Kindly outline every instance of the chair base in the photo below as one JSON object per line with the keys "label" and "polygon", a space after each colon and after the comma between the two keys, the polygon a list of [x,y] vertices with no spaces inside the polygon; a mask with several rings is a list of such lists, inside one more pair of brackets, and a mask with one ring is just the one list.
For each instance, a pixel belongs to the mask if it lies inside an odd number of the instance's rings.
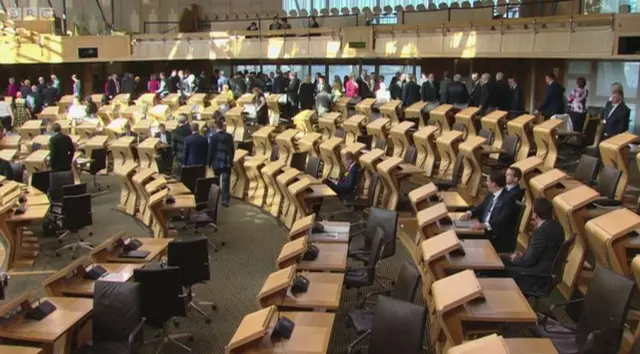
{"label": "chair base", "polygon": [[[69,235],[76,235],[76,241],[58,248],[55,253],[56,256],[60,256],[60,252],[67,249],[71,249],[71,255],[72,259],[75,259],[77,254],[78,249],[84,249],[89,251],[93,251],[94,249],[93,245],[89,242],[85,242],[83,237],[78,232],[67,231],[58,237],[58,242],[60,242]],[[91,236],[92,234],[90,231],[89,235]]]}
{"label": "chair base", "polygon": [[182,339],[186,339],[190,342],[193,341],[193,334],[189,333],[169,334],[166,324],[165,324],[164,328],[158,333],[156,338],[147,341],[143,344],[159,343],[157,342],[161,343],[155,353],[158,354],[162,352],[165,346],[169,343],[175,344],[184,350],[188,352],[192,352],[192,349],[186,345],[177,340]]}
{"label": "chair base", "polygon": [[204,318],[206,324],[210,324],[212,320],[209,314],[206,313],[201,307],[207,306],[210,307],[213,312],[216,312],[218,308],[216,307],[218,306],[211,302],[193,301],[188,304],[189,308],[193,309],[194,310]]}

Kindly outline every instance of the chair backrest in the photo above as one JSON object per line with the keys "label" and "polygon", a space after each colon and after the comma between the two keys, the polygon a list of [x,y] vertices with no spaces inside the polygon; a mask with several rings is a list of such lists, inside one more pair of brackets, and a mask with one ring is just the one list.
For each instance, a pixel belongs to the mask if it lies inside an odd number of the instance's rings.
{"label": "chair backrest", "polygon": [[307,164],[307,162],[308,152],[294,152],[291,156],[291,158],[290,167],[294,168],[300,171],[305,171]]}
{"label": "chair backrest", "polygon": [[278,160],[279,152],[279,147],[277,144],[273,144],[272,147],[270,159],[270,161],[274,161]]}
{"label": "chair backrest", "polygon": [[636,339],[633,344],[629,353],[630,354],[640,354],[640,339]]}
{"label": "chair backrest", "polygon": [[58,203],[62,201],[63,193],[63,187],[69,185],[74,185],[74,179],[72,171],[56,171],[50,173],[49,195],[51,202],[56,202]]}
{"label": "chair backrest", "polygon": [[[619,349],[625,322],[630,306],[632,296],[636,286],[635,282],[603,266],[596,266],[595,272],[589,282],[587,294],[585,296],[581,315],[577,327],[576,344],[580,353],[587,345],[590,349],[587,353],[617,353]],[[601,331],[590,340],[590,334],[595,331]]]}
{"label": "chair backrest", "polygon": [[378,191],[377,190],[381,188],[380,177],[381,176],[377,173],[372,174],[372,175],[368,191],[367,192],[367,196],[368,204],[372,206],[376,206],[376,195],[380,195]]}
{"label": "chair backrest", "polygon": [[414,299],[420,282],[421,276],[420,272],[409,262],[405,261],[402,266],[397,276],[395,285],[390,294],[394,299],[402,300],[412,302]]}
{"label": "chair backrest", "polygon": [[551,281],[548,288],[545,292],[546,294],[550,294],[562,280],[568,257],[570,251],[573,245],[576,236],[572,235],[571,237],[563,242],[558,250],[551,269]]}
{"label": "chair backrest", "polygon": [[411,164],[415,164],[417,154],[415,146],[411,145],[410,145],[406,147],[405,153],[403,157],[404,162]]}
{"label": "chair backrest", "polygon": [[134,270],[134,280],[140,284],[141,290],[142,315],[150,322],[156,326],[161,325],[167,320],[173,317],[186,315],[187,302],[183,292],[180,267],[147,267]]}
{"label": "chair backrest", "polygon": [[[92,328],[93,334],[92,339],[94,343],[107,342],[127,342],[129,336],[142,321],[142,315],[141,292],[140,284],[132,282],[121,282],[97,281],[94,286]],[[133,342],[140,345],[142,341],[142,337],[140,336]]]}
{"label": "chair backrest", "polygon": [[320,170],[320,165],[321,161],[318,157],[314,156],[310,156],[306,164],[306,166],[304,170],[305,172],[313,177],[317,178],[319,176]]}
{"label": "chair backrest", "polygon": [[335,134],[335,138],[336,137],[343,139],[345,138],[346,134],[345,130],[342,128],[336,128]]}
{"label": "chair backrest", "polygon": [[466,130],[466,126],[464,124],[457,122],[455,122],[452,127],[452,130],[461,132],[465,132]]}
{"label": "chair backrest", "polygon": [[210,190],[211,187],[214,183],[216,179],[215,177],[211,177],[207,178],[197,178],[196,183],[194,195],[196,203],[197,204],[207,203]]}
{"label": "chair backrest", "polygon": [[170,174],[171,174],[171,170],[172,168],[169,164],[167,160],[161,155],[159,155],[155,157],[155,159],[156,165],[158,169],[159,173]]}
{"label": "chair backrest", "polygon": [[525,210],[522,200],[516,200],[512,206],[513,210],[511,215],[517,216],[512,225],[513,227],[511,235],[509,235],[509,242],[514,250],[517,246],[517,242],[519,231],[520,224]]}
{"label": "chair backrest", "polygon": [[384,232],[381,228],[377,228],[371,242],[371,248],[369,253],[369,257],[367,261],[367,272],[368,282],[372,285],[375,281],[375,275],[378,264],[381,258],[384,247]]}
{"label": "chair backrest", "polygon": [[597,173],[599,169],[599,159],[590,155],[582,154],[580,157],[578,164],[574,172],[574,177],[578,180],[585,183],[590,184],[595,181]]}
{"label": "chair backrest", "polygon": [[393,256],[396,250],[397,226],[399,215],[398,211],[375,207],[371,207],[369,213],[365,235],[366,235],[365,242],[366,246],[372,245],[373,239],[378,229],[381,229],[383,233],[383,238],[384,250],[381,258],[387,258]]}
{"label": "chair backrest", "polygon": [[598,177],[598,182],[596,186],[596,190],[603,196],[610,199],[615,199],[615,196],[619,181],[623,172],[613,167],[605,166],[601,171]]}
{"label": "chair backrest", "polygon": [[23,163],[12,162],[10,165],[12,173],[12,176],[7,176],[8,179],[18,182],[22,183],[23,181],[24,171],[26,167]]}
{"label": "chair backrest", "polygon": [[423,353],[424,337],[426,332],[427,314],[426,306],[422,306],[409,302],[400,300],[385,296],[379,296],[377,300],[368,347],[368,354],[386,354],[391,353],[414,354]]}
{"label": "chair backrest", "polygon": [[84,194],[68,196],[63,197],[62,204],[62,214],[64,215],[63,222],[63,228],[74,231],[80,230],[84,227],[92,225],[91,202],[91,195],[86,193]]}
{"label": "chair backrest", "polygon": [[462,154],[458,154],[454,163],[454,166],[452,172],[452,176],[451,180],[454,185],[457,185],[462,177],[464,170],[464,157]]}
{"label": "chair backrest", "polygon": [[96,174],[100,171],[107,168],[107,149],[103,148],[93,149],[91,152],[91,160],[90,164],[89,169],[90,174]]}
{"label": "chair backrest", "polygon": [[356,141],[365,145],[365,149],[369,150],[371,149],[371,145],[373,140],[373,136],[371,135],[361,135],[356,138]]}
{"label": "chair backrest", "polygon": [[501,150],[502,150],[499,154],[499,161],[505,163],[514,163],[517,152],[519,142],[519,138],[515,135],[504,135]]}
{"label": "chair backrest", "polygon": [[494,134],[492,131],[484,129],[480,129],[478,133],[479,136],[485,138],[486,140],[486,144],[490,144],[489,145],[493,143],[494,135]]}
{"label": "chair backrest", "polygon": [[189,240],[178,239],[173,241],[168,244],[168,266],[180,267],[182,283],[185,287],[210,280],[209,258],[208,249],[208,240],[203,237]]}
{"label": "chair backrest", "polygon": [[78,184],[63,186],[63,197],[78,195],[85,194],[87,193],[87,184],[85,183],[80,183]]}
{"label": "chair backrest", "polygon": [[377,139],[375,145],[374,144],[374,149],[386,150],[387,144],[387,143],[386,139]]}
{"label": "chair backrest", "polygon": [[49,191],[50,181],[50,177],[51,171],[39,171],[33,173],[31,177],[31,186],[48,195]]}
{"label": "chair backrest", "polygon": [[196,182],[198,178],[204,178],[206,174],[206,167],[203,165],[195,165],[193,166],[183,166],[180,173],[180,181],[192,192],[190,193],[195,193]]}
{"label": "chair backrest", "polygon": [[217,217],[219,205],[220,193],[220,187],[213,183],[210,187],[207,202],[207,207],[206,212],[208,216],[212,221],[213,223],[217,223]]}
{"label": "chair backrest", "polygon": [[244,150],[250,152],[248,153],[252,153],[253,149],[253,141],[247,141],[245,142],[239,142],[237,147],[236,149],[240,150]]}

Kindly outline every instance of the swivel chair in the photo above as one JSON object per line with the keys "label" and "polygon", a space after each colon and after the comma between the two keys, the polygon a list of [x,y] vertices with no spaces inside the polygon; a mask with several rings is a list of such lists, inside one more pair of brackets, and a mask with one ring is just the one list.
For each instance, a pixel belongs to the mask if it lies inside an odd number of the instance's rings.
{"label": "swivel chair", "polygon": [[185,317],[189,301],[187,294],[184,294],[182,286],[181,272],[180,268],[175,267],[147,265],[145,268],[134,269],[134,280],[140,284],[142,309],[142,314],[145,319],[147,324],[152,326],[159,331],[154,338],[144,343],[147,344],[161,342],[157,352],[161,352],[164,347],[169,343],[175,344],[185,350],[191,352],[191,348],[177,340],[184,338],[191,342],[194,339],[191,333],[170,334],[169,329],[169,322],[177,317]]}
{"label": "swivel chair", "polygon": [[188,306],[196,311],[205,318],[205,323],[211,323],[211,317],[198,305],[210,306],[213,311],[217,311],[217,306],[210,302],[198,302],[194,300],[194,294],[191,289],[195,284],[204,283],[210,280],[209,256],[207,251],[208,241],[206,238],[199,238],[188,240],[175,240],[169,243],[168,248],[168,265],[179,268],[181,272],[181,281],[188,299]]}
{"label": "swivel chair", "polygon": [[93,186],[98,192],[93,194],[103,194],[105,190],[111,187],[108,185],[104,186],[97,182],[97,174],[101,171],[107,168],[107,149],[103,148],[98,149],[93,149],[91,152],[91,160],[89,164],[88,169],[82,169],[86,172],[93,176]]}
{"label": "swivel chair", "polygon": [[198,178],[196,182],[194,196],[196,205],[195,210],[195,214],[189,214],[187,219],[185,223],[184,229],[187,229],[191,224],[195,231],[203,224],[208,224],[208,217],[205,215],[203,215],[207,207],[208,199],[209,192],[211,187],[216,181],[216,177],[211,177],[207,178]]}
{"label": "swivel chair", "polygon": [[50,177],[51,171],[39,171],[33,173],[31,177],[31,185],[35,188],[43,193],[48,194],[49,190],[50,181]]}
{"label": "swivel chair", "polygon": [[204,165],[195,165],[193,166],[183,166],[180,172],[180,181],[192,192],[190,193],[195,193],[196,182],[198,178],[204,178],[206,174],[206,169]]}
{"label": "swivel chair", "polygon": [[119,282],[97,281],[94,288],[92,326],[92,342],[84,345],[79,349],[79,354],[99,354],[103,353],[118,354],[132,354],[137,353],[143,343],[143,335],[142,328],[145,321],[142,316],[140,284],[129,282]]}
{"label": "swivel chair", "polygon": [[79,231],[86,227],[92,225],[91,194],[83,194],[67,196],[63,197],[62,210],[62,226],[67,231],[57,239],[60,243],[68,235],[76,236],[76,241],[63,246],[56,250],[55,255],[59,256],[61,251],[67,249],[71,249],[71,255],[72,259],[76,259],[76,253],[78,249],[85,249],[90,251],[94,249],[93,245],[89,242],[85,242]]}
{"label": "swivel chair", "polygon": [[382,229],[378,228],[372,240],[370,253],[367,261],[363,267],[353,268],[349,268],[346,270],[343,284],[346,289],[356,288],[358,290],[357,297],[361,296],[359,289],[363,287],[370,286],[376,283],[376,271],[383,252],[384,244],[383,237],[384,239],[384,233]]}
{"label": "swivel chair", "polygon": [[307,162],[308,152],[294,152],[291,158],[290,167],[294,168],[300,171],[305,171],[307,164]]}

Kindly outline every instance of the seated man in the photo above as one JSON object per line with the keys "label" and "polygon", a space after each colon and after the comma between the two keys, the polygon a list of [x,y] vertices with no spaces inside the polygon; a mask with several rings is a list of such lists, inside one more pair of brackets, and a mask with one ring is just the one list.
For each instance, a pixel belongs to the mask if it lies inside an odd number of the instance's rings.
{"label": "seated man", "polygon": [[343,163],[347,169],[343,176],[337,181],[329,179],[324,182],[341,198],[351,196],[356,191],[358,183],[358,177],[359,167],[356,161],[354,156],[352,152],[347,152],[343,157]]}
{"label": "seated man", "polygon": [[138,138],[138,134],[132,131],[131,125],[128,123],[126,124],[125,124],[123,128],[124,132],[119,136],[121,137],[131,137]]}
{"label": "seated man", "polygon": [[505,190],[517,201],[521,201],[524,196],[524,189],[520,187],[519,183],[522,177],[522,172],[519,168],[515,167],[509,167],[505,173],[506,183]]}
{"label": "seated man", "polygon": [[[543,198],[537,198],[533,204],[532,221],[534,229],[529,240],[525,253],[516,252],[509,254],[502,254],[500,255],[506,268],[505,269],[510,275],[515,276],[524,272],[528,272],[540,274],[548,274],[552,269],[553,263],[558,252],[564,240],[564,231],[560,223],[553,219],[553,206],[551,202]],[[520,277],[517,281],[520,288],[525,291],[534,292],[548,285],[548,279],[536,277]]]}
{"label": "seated man", "polygon": [[476,230],[484,230],[487,237],[491,242],[498,253],[514,252],[517,236],[515,233],[515,227],[518,219],[514,212],[515,201],[505,189],[506,181],[504,172],[494,171],[487,177],[487,185],[490,192],[482,202],[463,214],[460,220],[466,220],[475,219],[471,225],[471,229]]}

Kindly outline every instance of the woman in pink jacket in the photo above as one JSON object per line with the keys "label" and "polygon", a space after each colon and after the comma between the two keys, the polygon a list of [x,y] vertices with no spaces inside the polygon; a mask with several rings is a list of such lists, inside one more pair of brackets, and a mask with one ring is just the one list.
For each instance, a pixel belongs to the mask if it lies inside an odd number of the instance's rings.
{"label": "woman in pink jacket", "polygon": [[346,89],[346,96],[349,97],[358,97],[358,91],[359,93],[358,85],[355,81],[354,76],[353,74],[349,74],[349,79],[345,85]]}

